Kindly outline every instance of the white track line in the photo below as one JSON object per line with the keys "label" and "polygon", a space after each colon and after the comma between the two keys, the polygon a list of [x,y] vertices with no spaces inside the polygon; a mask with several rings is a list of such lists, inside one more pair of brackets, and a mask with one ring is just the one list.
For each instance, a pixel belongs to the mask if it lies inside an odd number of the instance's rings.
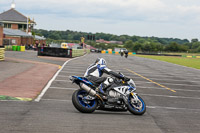
{"label": "white track line", "polygon": [[[59,75],[56,77],[68,78],[71,76]],[[75,76],[81,77],[84,75],[77,75]]]}
{"label": "white track line", "polygon": [[[182,86],[194,86],[194,87],[198,86],[199,88],[200,85],[193,85],[183,84],[169,83],[159,83],[165,85],[169,85]],[[135,81],[136,85],[141,84],[154,84],[151,82],[147,82],[139,81]]]}
{"label": "white track line", "polygon": [[154,109],[163,109],[176,110],[192,110],[200,112],[200,109],[196,109],[186,108],[181,108],[173,107],[169,107],[155,106],[146,106],[147,108]]}
{"label": "white track line", "polygon": [[[198,86],[200,85],[195,85],[181,84],[167,83],[163,83],[162,84],[172,85],[176,85],[180,86],[178,85],[185,86]],[[139,81],[135,81],[136,84],[154,84],[151,82],[147,82]],[[66,80],[54,80],[54,82],[70,82],[72,81]]]}
{"label": "white track line", "polygon": [[[149,94],[146,94],[138,93],[145,96],[150,96],[154,97],[152,96],[159,97],[165,97],[176,98],[180,98],[183,99],[181,98],[194,99],[200,99],[200,98],[196,97],[198,98],[192,97],[188,97],[178,96],[164,95]],[[48,87],[53,89],[57,89],[60,90],[58,89],[65,90],[75,90],[80,88],[70,88],[56,87]],[[160,88],[150,87],[137,87],[140,88],[144,88],[149,89],[150,88],[164,90],[164,88]],[[189,90],[177,89],[175,90],[184,91],[189,91],[200,92],[199,90]]]}
{"label": "white track line", "polygon": [[[164,88],[152,87],[138,86],[137,85],[138,90],[141,89],[153,89],[164,90]],[[196,90],[182,89],[174,89],[173,87],[174,90],[179,91],[193,92],[200,92],[200,90]]]}
{"label": "white track line", "polygon": [[49,101],[54,101],[67,102],[72,102],[72,100],[66,100],[54,99],[42,99],[40,100]]}
{"label": "white track line", "polygon": [[[40,94],[34,101],[39,102],[48,89],[51,86],[52,82],[55,80],[59,73],[60,73],[60,71],[62,71],[62,70],[64,67],[70,61],[86,56],[85,55],[80,57],[78,57],[71,59],[67,61],[62,66],[61,69],[59,69],[53,77],[48,83]],[[87,55],[87,54],[86,54]]]}
{"label": "white track line", "polygon": [[54,89],[69,90],[75,90],[79,88],[69,88],[57,87],[48,87]]}
{"label": "white track line", "polygon": [[200,100],[200,98],[198,97],[189,97],[181,96],[177,96],[163,95],[149,94],[144,94],[140,93],[139,95],[148,96],[157,97],[161,97],[174,98],[187,99]]}
{"label": "white track line", "polygon": [[59,82],[72,82],[69,80],[54,80],[55,83],[56,81]]}
{"label": "white track line", "polygon": [[[189,110],[196,111],[200,112],[200,109],[185,108],[169,107],[157,106],[146,106],[147,108],[152,109],[161,109],[174,110]],[[71,102],[69,103],[73,102],[71,100],[67,100],[55,99],[41,99],[44,101],[51,101],[64,102]]]}
{"label": "white track line", "polygon": [[85,71],[73,71],[75,72],[68,70],[70,71],[60,71],[63,73],[85,73]]}

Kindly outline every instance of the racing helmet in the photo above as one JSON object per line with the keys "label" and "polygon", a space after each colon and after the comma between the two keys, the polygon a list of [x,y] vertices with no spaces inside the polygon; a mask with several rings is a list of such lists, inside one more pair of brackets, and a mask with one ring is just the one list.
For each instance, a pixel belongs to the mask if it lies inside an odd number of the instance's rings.
{"label": "racing helmet", "polygon": [[100,65],[106,65],[106,63],[105,59],[101,58],[97,58],[95,62],[96,63]]}

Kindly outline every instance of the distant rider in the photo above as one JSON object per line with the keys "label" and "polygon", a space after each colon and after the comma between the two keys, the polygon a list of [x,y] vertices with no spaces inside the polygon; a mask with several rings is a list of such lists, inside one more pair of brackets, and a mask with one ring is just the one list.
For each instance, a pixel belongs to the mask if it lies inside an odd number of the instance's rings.
{"label": "distant rider", "polygon": [[84,77],[86,77],[89,81],[93,83],[97,86],[99,86],[99,92],[103,94],[104,95],[106,95],[103,90],[105,90],[108,86],[109,84],[113,82],[113,79],[109,77],[102,77],[103,73],[105,73],[109,75],[111,75],[119,79],[126,80],[124,81],[129,81],[130,79],[114,72],[108,68],[106,66],[106,61],[102,58],[97,58],[94,64],[91,64],[87,69],[84,75]]}
{"label": "distant rider", "polygon": [[126,50],[124,51],[125,57],[126,59],[128,56],[128,50]]}

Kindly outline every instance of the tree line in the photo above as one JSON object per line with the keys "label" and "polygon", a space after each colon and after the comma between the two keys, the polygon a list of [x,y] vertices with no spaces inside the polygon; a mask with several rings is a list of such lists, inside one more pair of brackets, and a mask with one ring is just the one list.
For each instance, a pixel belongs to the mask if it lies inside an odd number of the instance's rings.
{"label": "tree line", "polygon": [[[87,39],[88,35],[91,35],[92,33],[73,31],[68,30],[64,31],[49,30],[38,29],[34,29],[34,34],[47,38],[47,43],[54,42],[56,43],[69,42],[79,43],[81,37],[85,37],[86,39],[86,43],[91,45],[97,48],[103,49],[107,49],[109,48],[114,49],[114,47],[124,47],[128,49],[129,51],[142,52],[160,52],[164,51],[171,52],[200,52],[200,43],[198,39],[192,39],[190,43],[190,41],[186,39],[170,38],[149,37],[132,36],[126,35],[116,35],[104,33],[97,33],[93,34],[94,36],[94,40],[89,40]],[[124,45],[115,44],[95,43],[95,40],[96,40],[103,39],[109,41],[122,41]]]}

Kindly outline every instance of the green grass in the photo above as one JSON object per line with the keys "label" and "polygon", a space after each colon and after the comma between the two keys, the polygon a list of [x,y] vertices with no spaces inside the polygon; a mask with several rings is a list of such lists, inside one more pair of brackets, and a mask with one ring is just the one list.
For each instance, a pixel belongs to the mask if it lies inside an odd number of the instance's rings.
{"label": "green grass", "polygon": [[137,55],[138,57],[142,57],[147,58],[159,60],[168,62],[180,65],[194,68],[199,69],[200,69],[200,59],[194,58],[187,58],[181,57],[165,56],[159,56],[143,55]]}
{"label": "green grass", "polygon": [[200,56],[200,53],[172,53],[174,52],[169,53],[165,52],[167,53],[163,52],[162,54],[176,55],[181,55],[194,56]]}
{"label": "green grass", "polygon": [[6,96],[0,95],[0,100],[20,100],[14,97]]}

